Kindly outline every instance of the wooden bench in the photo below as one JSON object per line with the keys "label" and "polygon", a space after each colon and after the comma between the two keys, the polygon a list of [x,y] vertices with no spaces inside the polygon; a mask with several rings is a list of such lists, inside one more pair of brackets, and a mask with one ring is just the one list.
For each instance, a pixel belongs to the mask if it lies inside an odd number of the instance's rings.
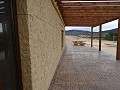
{"label": "wooden bench", "polygon": [[85,46],[86,43],[83,43],[86,41],[72,41],[75,46]]}

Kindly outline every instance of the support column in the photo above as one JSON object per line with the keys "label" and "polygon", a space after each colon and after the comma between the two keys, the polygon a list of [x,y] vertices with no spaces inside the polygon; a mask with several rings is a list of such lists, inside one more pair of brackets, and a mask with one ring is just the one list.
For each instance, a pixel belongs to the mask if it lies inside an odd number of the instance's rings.
{"label": "support column", "polygon": [[101,35],[102,29],[102,25],[100,25],[99,30],[99,51],[101,51]]}
{"label": "support column", "polygon": [[91,27],[91,47],[93,47],[93,27]]}
{"label": "support column", "polygon": [[116,60],[120,60],[120,19],[119,17],[118,24],[118,28],[117,41],[117,49]]}

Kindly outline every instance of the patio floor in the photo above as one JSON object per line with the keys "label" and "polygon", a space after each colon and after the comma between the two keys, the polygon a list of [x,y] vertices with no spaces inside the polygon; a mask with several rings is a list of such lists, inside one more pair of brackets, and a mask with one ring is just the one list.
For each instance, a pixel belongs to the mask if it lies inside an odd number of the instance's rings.
{"label": "patio floor", "polygon": [[67,46],[64,52],[60,62],[58,66],[55,74],[51,84],[49,90],[120,90],[120,61],[116,61],[114,56],[112,56],[104,52],[99,52],[98,49],[93,48],[85,46]]}

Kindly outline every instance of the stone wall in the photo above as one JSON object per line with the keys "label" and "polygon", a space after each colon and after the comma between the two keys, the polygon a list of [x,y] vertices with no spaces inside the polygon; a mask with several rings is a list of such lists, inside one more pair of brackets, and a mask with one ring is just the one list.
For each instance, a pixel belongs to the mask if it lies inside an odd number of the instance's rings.
{"label": "stone wall", "polygon": [[63,50],[62,45],[62,38],[61,31],[64,30],[64,24],[61,19],[51,0],[17,0],[17,8],[18,20],[18,24],[20,43],[21,56],[22,68],[23,86],[24,90],[48,90],[50,84],[57,66],[61,56]]}

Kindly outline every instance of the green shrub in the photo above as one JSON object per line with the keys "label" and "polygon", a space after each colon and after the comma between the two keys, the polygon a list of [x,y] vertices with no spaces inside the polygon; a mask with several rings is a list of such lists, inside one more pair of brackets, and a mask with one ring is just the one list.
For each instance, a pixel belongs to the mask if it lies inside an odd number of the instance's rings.
{"label": "green shrub", "polygon": [[117,37],[117,33],[110,32],[107,34],[106,35],[104,38],[104,40],[115,41]]}

